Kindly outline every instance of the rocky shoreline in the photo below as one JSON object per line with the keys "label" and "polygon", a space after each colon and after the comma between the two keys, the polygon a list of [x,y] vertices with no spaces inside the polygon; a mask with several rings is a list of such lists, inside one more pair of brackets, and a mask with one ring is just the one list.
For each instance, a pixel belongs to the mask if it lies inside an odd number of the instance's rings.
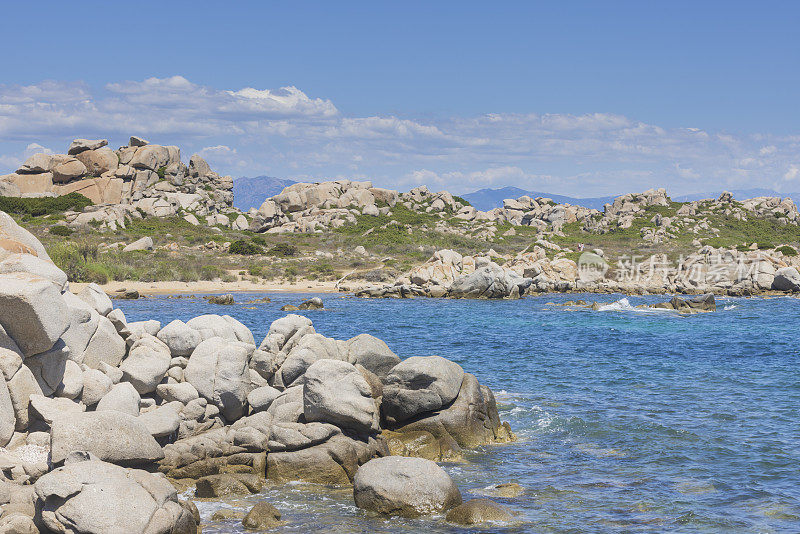
{"label": "rocky shoreline", "polygon": [[563,255],[553,258],[548,257],[546,250],[551,243],[541,242],[528,251],[503,259],[502,266],[491,254],[464,256],[453,250],[439,250],[424,264],[414,268],[391,284],[375,285],[355,289],[355,296],[401,298],[418,297],[479,298],[520,298],[527,294],[558,293],[691,294],[712,294],[733,296],[782,295],[800,292],[800,257],[784,255],[779,249],[743,251],[705,247],[672,265],[666,257],[653,256],[635,264],[617,264],[616,278],[607,278],[606,273],[612,266],[605,261],[602,250],[582,253],[577,262]]}
{"label": "rocky shoreline", "polygon": [[[89,284],[77,296],[71,292],[65,273],[56,267],[36,238],[0,212],[0,517],[0,532],[115,533],[198,533],[202,528],[197,508],[188,500],[179,499],[177,489],[195,488],[196,499],[221,499],[258,492],[268,480],[275,483],[298,481],[353,487],[355,505],[380,514],[414,517],[448,512],[448,520],[467,524],[488,520],[511,520],[509,510],[484,499],[462,503],[460,491],[435,461],[461,461],[463,450],[516,439],[507,424],[500,421],[493,392],[454,362],[437,356],[400,358],[381,340],[365,333],[345,341],[321,336],[308,318],[291,314],[273,322],[264,340],[258,344],[249,329],[231,316],[205,315],[164,325],[156,321],[129,322],[100,288]],[[280,523],[280,513],[267,503],[258,503],[242,521],[247,528],[268,529]]]}

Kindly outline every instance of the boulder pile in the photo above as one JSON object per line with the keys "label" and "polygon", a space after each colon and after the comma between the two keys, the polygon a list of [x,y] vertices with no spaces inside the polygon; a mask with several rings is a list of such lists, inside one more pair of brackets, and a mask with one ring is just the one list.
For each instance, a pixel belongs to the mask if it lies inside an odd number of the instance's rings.
{"label": "boulder pile", "polygon": [[578,263],[567,256],[561,247],[540,239],[531,249],[509,258],[500,266],[491,254],[469,257],[448,249],[439,250],[425,263],[414,268],[391,284],[369,286],[357,290],[356,295],[362,297],[384,297],[405,298],[417,296],[461,298],[519,298],[526,294],[550,292],[583,292],[641,294],[651,293],[720,294],[739,296],[768,292],[800,292],[800,255],[785,255],[781,248],[758,250],[717,249],[706,246],[673,262],[663,253],[628,263],[622,261],[607,263],[601,250],[582,253]]}
{"label": "boulder pile", "polygon": [[[508,425],[500,422],[493,393],[453,361],[435,356],[400,359],[383,341],[367,334],[341,341],[317,334],[310,319],[293,314],[274,321],[260,344],[246,326],[230,316],[206,315],[163,325],[156,321],[129,322],[98,286],[90,285],[74,296],[64,273],[53,265],[39,241],[0,211],[0,495],[0,531],[45,532],[198,532],[198,517],[192,503],[180,500],[173,485],[196,485],[197,497],[216,497],[259,491],[265,479],[349,485],[369,460],[397,453],[428,461],[459,458],[463,449],[513,440]],[[441,511],[461,502],[447,489]]]}
{"label": "boulder pile", "polygon": [[356,223],[356,215],[368,215],[372,216],[391,215],[391,209],[399,203],[411,210],[433,213],[454,213],[465,206],[446,191],[433,193],[424,186],[417,187],[406,193],[375,187],[368,181],[337,180],[317,183],[297,183],[287,187],[279,194],[265,200],[258,210],[251,210],[252,221],[249,229],[256,232],[281,233],[310,233]]}
{"label": "boulder pile", "polygon": [[452,250],[444,249],[436,252],[428,262],[411,270],[407,275],[400,278],[394,284],[367,287],[357,291],[356,295],[362,297],[388,297],[403,298],[417,296],[464,298],[520,298],[532,283],[532,279],[524,276],[518,272],[495,263],[490,256],[464,256]]}
{"label": "boulder pile", "polygon": [[[233,179],[229,176],[220,176],[212,170],[203,158],[195,154],[190,159],[188,165],[183,164],[179,147],[151,144],[138,137],[131,137],[128,145],[113,150],[105,139],[94,140],[76,139],[69,146],[66,154],[39,153],[28,158],[15,173],[0,176],[0,195],[29,197],[34,196],[59,196],[77,192],[89,198],[94,204],[81,213],[67,213],[67,221],[72,226],[95,224],[113,229],[125,225],[126,220],[141,214],[160,217],[174,216],[181,213],[195,217],[226,217],[226,226],[231,222],[223,213],[233,212]],[[240,226],[247,227],[246,219]]]}

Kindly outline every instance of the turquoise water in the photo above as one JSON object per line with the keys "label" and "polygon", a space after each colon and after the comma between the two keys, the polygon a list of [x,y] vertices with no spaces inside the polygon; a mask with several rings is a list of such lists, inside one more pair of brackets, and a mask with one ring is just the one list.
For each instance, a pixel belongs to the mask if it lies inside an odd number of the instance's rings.
{"label": "turquoise water", "polygon": [[[507,301],[357,299],[338,295],[321,295],[328,310],[305,312],[319,333],[344,340],[364,331],[384,339],[400,357],[436,354],[455,360],[496,392],[502,419],[508,421],[521,440],[511,445],[486,447],[470,455],[469,462],[445,466],[469,499],[491,484],[513,481],[523,485],[526,493],[514,499],[495,498],[520,514],[518,524],[480,529],[484,532],[800,532],[800,299],[718,299],[719,312],[682,318],[668,313],[646,314],[630,311],[572,311],[546,305],[578,297],[555,295]],[[354,507],[350,492],[298,484],[268,487],[264,493],[290,523],[281,532],[468,532],[436,518],[416,521],[374,518]],[[230,314],[246,324],[260,341],[272,320],[284,315],[279,306],[300,301],[307,295],[270,294],[272,303],[216,306],[199,299],[155,298],[116,302],[130,320],[157,319],[164,323],[205,313]],[[204,526],[204,532],[240,532],[235,523]],[[199,503],[205,520],[221,504]],[[663,297],[629,297],[632,304],[662,301]],[[620,296],[584,296],[586,300],[611,302]],[[263,295],[239,294],[236,301]],[[249,502],[225,504],[244,508]]]}

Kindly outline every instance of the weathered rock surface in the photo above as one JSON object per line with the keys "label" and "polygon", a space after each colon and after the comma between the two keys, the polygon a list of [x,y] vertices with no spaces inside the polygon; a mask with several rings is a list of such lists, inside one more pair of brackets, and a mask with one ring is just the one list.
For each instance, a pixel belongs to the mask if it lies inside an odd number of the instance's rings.
{"label": "weathered rock surface", "polygon": [[772,286],[775,289],[783,291],[790,291],[795,292],[800,291],[800,274],[796,268],[792,267],[783,267],[776,271]]}
{"label": "weathered rock surface", "polygon": [[165,479],[140,470],[128,469],[97,460],[70,463],[44,475],[35,483],[36,501],[36,519],[40,528],[59,533],[94,533],[125,534],[135,532],[166,532],[178,534],[196,533],[197,525],[192,514],[179,503],[176,492],[170,483]]}
{"label": "weathered rock surface", "polygon": [[124,413],[115,411],[99,411],[72,414],[68,417],[60,417],[52,422],[51,453],[53,464],[61,463],[71,452],[84,451],[93,454],[102,460],[120,465],[141,465],[150,463],[164,458],[164,452],[143,424],[134,417]]}
{"label": "weathered rock surface", "polygon": [[394,367],[385,379],[382,410],[387,420],[394,422],[405,421],[421,413],[438,410],[455,399],[461,387],[464,375],[464,371],[458,364],[437,356],[410,357]]}
{"label": "weathered rock surface", "polygon": [[356,505],[361,508],[387,515],[396,515],[412,517],[442,513],[462,503],[460,491],[447,473],[434,462],[420,458],[407,458],[391,456],[371,460],[360,467],[356,474],[353,484],[353,492]]}
{"label": "weathered rock surface", "polygon": [[307,422],[328,422],[360,434],[377,432],[379,428],[377,408],[371,394],[371,389],[365,378],[352,364],[342,361],[323,359],[317,361],[306,370],[303,388],[304,415]]}
{"label": "weathered rock surface", "polygon": [[140,411],[141,398],[135,387],[130,382],[121,382],[112,386],[106,394],[101,397],[96,406],[96,411],[112,411],[124,413],[135,417],[139,415]]}
{"label": "weathered rock surface", "polygon": [[132,384],[141,395],[153,392],[164,377],[169,369],[171,357],[169,347],[157,338],[146,334],[141,337],[130,347],[128,355],[119,368],[123,371],[123,380]]}
{"label": "weathered rock surface", "polygon": [[0,275],[0,323],[6,332],[16,343],[26,357],[50,350],[69,325],[67,307],[59,289],[47,279],[26,273],[10,273]]}
{"label": "weathered rock surface", "polygon": [[212,337],[200,343],[190,357],[184,373],[186,381],[193,385],[201,396],[218,407],[227,420],[234,421],[243,415],[246,400],[251,388],[248,370],[248,360],[255,347],[239,341],[232,341],[219,337]]}

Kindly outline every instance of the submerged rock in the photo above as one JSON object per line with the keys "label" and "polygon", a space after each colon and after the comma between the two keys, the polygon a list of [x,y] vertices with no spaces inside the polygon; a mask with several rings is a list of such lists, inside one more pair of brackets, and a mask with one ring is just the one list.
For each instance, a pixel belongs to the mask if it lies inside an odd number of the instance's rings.
{"label": "submerged rock", "polygon": [[281,513],[272,505],[264,501],[260,501],[249,511],[242,521],[242,525],[248,529],[263,530],[273,528],[286,523],[281,520]]}
{"label": "submerged rock", "polygon": [[507,522],[513,520],[513,516],[507,508],[488,499],[479,498],[477,499],[472,499],[452,509],[447,513],[446,518],[448,522],[464,525],[473,525],[488,522]]}
{"label": "submerged rock", "polygon": [[323,309],[324,305],[322,299],[318,297],[314,297],[301,303],[298,307],[299,310],[314,310]]}
{"label": "submerged rock", "polygon": [[247,495],[257,493],[261,490],[264,484],[264,480],[256,475],[239,473],[221,473],[200,478],[196,482],[196,486],[195,497],[202,498],[217,498],[235,495]]}
{"label": "submerged rock", "polygon": [[223,295],[215,295],[206,298],[210,304],[225,305],[231,305],[235,304],[235,300],[233,294],[227,294]]}

